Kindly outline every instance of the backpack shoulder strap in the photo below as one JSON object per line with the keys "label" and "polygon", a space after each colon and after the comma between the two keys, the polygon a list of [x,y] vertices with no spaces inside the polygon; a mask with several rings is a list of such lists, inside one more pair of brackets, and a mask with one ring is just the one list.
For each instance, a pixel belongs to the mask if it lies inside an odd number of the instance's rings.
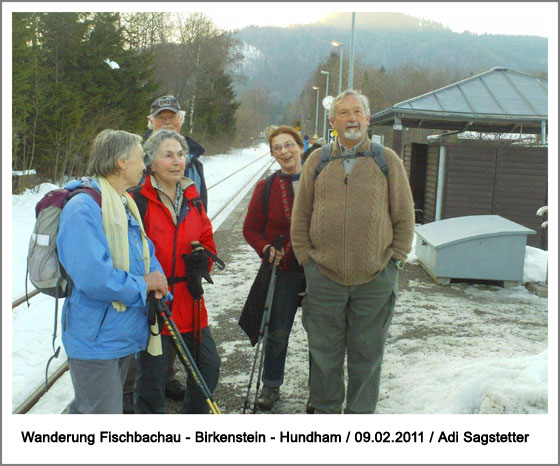
{"label": "backpack shoulder strap", "polygon": [[196,208],[198,210],[199,214],[201,214],[202,208],[202,200],[200,196],[197,197],[192,199],[189,199]]}
{"label": "backpack shoulder strap", "polygon": [[265,227],[268,219],[268,211],[269,203],[271,188],[272,184],[277,172],[275,172],[268,176],[267,176],[264,188],[262,192],[262,196],[261,203],[263,211],[263,216],[265,220]]}
{"label": "backpack shoulder strap", "polygon": [[73,197],[78,194],[83,192],[88,194],[95,200],[97,204],[101,207],[101,195],[97,190],[92,187],[88,186],[84,186],[79,188],[78,188],[71,191],[68,195],[65,202],[66,203]]}
{"label": "backpack shoulder strap", "polygon": [[320,160],[315,172],[315,178],[317,177],[328,163],[330,161],[330,157],[333,145],[333,143],[328,143],[330,144],[326,144],[321,147]]}
{"label": "backpack shoulder strap", "polygon": [[148,203],[148,199],[141,193],[142,186],[140,185],[133,188],[133,189],[129,190],[129,194],[131,194],[137,206],[142,222],[144,222],[146,212]]}
{"label": "backpack shoulder strap", "polygon": [[184,200],[185,198],[188,203],[191,203],[198,211],[200,215],[202,211],[203,202],[200,193],[197,192],[197,196],[191,196],[189,188],[192,186],[196,187],[195,183],[194,182],[190,185],[189,185],[185,191],[184,196]]}
{"label": "backpack shoulder strap", "polygon": [[383,173],[386,178],[388,178],[388,168],[386,160],[383,154],[384,146],[381,145],[372,141],[371,144],[371,151],[374,159]]}

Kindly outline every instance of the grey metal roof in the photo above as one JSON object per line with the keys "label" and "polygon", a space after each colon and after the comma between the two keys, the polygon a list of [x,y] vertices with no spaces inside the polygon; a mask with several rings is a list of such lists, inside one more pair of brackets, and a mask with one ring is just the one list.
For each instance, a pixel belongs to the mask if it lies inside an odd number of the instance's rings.
{"label": "grey metal roof", "polygon": [[470,130],[483,130],[490,131],[494,129],[499,131],[519,125],[538,127],[543,120],[548,120],[548,84],[547,80],[523,73],[496,66],[490,70],[442,88],[396,104],[371,116],[371,124],[380,125],[393,124],[395,118],[401,118],[403,126],[446,129],[451,128],[462,129],[464,124]]}

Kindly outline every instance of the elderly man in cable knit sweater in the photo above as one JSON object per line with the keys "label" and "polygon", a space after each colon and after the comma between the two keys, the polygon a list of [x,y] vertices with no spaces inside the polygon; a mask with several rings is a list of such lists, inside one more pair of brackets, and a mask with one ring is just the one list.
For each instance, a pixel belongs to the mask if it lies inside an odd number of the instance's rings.
{"label": "elderly man in cable knit sweater", "polygon": [[366,132],[370,117],[367,97],[349,89],[337,96],[329,109],[329,121],[338,134],[332,147],[330,160],[317,175],[316,170],[320,162],[321,149],[314,150],[304,165],[293,209],[291,232],[293,249],[298,260],[304,267],[308,291],[303,303],[303,323],[307,333],[311,356],[310,399],[316,413],[340,413],[345,398],[344,359],[347,353],[348,385],[344,413],[374,413],[378,397],[381,366],[388,328],[392,319],[397,290],[398,272],[403,266],[412,243],[414,227],[413,199],[404,166],[395,152],[387,148],[382,149],[388,172],[386,177],[372,156],[359,156],[371,152],[371,143]]}

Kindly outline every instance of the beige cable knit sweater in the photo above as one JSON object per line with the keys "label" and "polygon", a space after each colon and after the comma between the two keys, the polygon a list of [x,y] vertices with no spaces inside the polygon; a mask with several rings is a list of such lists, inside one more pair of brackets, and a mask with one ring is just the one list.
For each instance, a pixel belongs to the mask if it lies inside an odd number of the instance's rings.
{"label": "beige cable knit sweater", "polygon": [[[325,276],[343,285],[357,285],[369,282],[383,269],[391,258],[404,261],[411,248],[414,230],[414,204],[405,169],[401,161],[393,150],[385,147],[384,151],[389,173],[388,181],[372,157],[359,157],[347,178],[341,159],[329,162],[315,180],[315,171],[319,162],[321,149],[315,150],[305,162],[294,202],[291,227],[291,236],[294,252],[299,263],[304,265],[311,257]],[[368,152],[371,144],[368,138],[358,148],[358,152]],[[340,150],[336,141],[333,145],[333,156],[340,156]]]}

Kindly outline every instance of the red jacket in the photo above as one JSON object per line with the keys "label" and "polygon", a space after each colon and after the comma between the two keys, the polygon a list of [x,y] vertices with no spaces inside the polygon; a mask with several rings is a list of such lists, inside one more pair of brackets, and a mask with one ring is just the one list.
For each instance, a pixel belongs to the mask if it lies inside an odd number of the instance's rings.
{"label": "red jacket", "polygon": [[[262,201],[263,192],[265,188],[266,179],[262,179],[256,184],[243,225],[243,234],[247,243],[253,247],[261,259],[264,245],[270,244],[280,234],[284,235],[283,247],[287,253],[278,269],[291,270],[299,267],[293,253],[290,236],[291,211],[293,206],[294,196],[292,181],[290,175],[282,175],[278,169],[271,185],[268,209],[268,219],[265,223]],[[284,205],[281,184],[283,180],[287,206]]]}
{"label": "red jacket", "polygon": [[[148,199],[147,207],[144,217],[144,225],[146,233],[155,245],[156,256],[169,280],[173,276],[178,278],[186,276],[186,268],[182,255],[192,253],[191,242],[198,241],[215,255],[216,250],[211,223],[201,203],[199,211],[192,201],[200,196],[194,184],[190,185],[184,192],[184,198],[178,218],[178,225],[174,224],[171,213],[160,200],[156,191],[151,184],[151,177],[147,176],[139,192]],[[193,318],[194,306],[193,299],[187,289],[186,282],[182,282],[168,285],[173,296],[172,307],[172,317],[181,333],[193,332]],[[208,325],[207,312],[203,297],[201,301],[200,330]],[[164,329],[164,335],[169,333]]]}

